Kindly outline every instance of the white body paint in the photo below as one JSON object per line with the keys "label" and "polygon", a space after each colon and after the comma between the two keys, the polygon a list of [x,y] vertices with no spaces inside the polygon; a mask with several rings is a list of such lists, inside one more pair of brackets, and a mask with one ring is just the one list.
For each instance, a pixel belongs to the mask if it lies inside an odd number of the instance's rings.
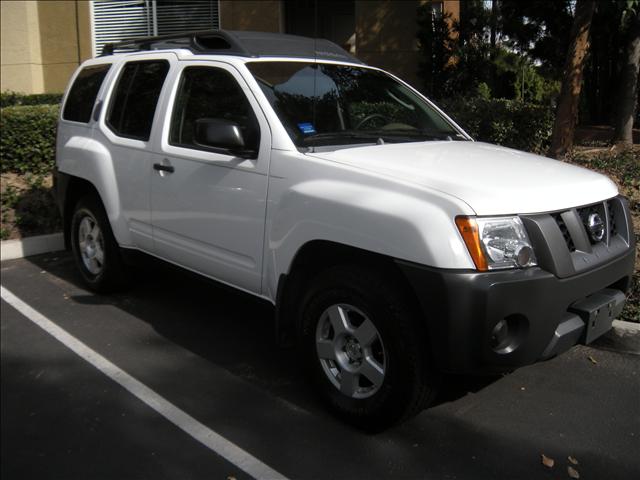
{"label": "white body paint", "polygon": [[[245,65],[247,61],[277,60],[302,61],[294,58],[250,59],[230,56],[194,55],[184,50],[159,53],[147,52],[109,56],[86,61],[82,66],[104,63],[113,64],[96,99],[105,106],[88,125],[59,119],[56,165],[61,172],[85,179],[95,186],[104,204],[117,242],[123,247],[138,249],[274,302],[280,275],[288,272],[297,252],[310,241],[326,240],[433,267],[452,269],[471,269],[475,267],[453,221],[457,215],[504,215],[555,211],[602,201],[618,194],[614,183],[600,174],[543,157],[483,143],[445,141],[363,146],[313,153],[298,152],[269,103]],[[169,120],[180,73],[186,65],[210,65],[225,69],[232,74],[246,94],[260,124],[261,142],[257,160],[244,160],[231,156],[176,147],[168,144]],[[121,68],[127,60],[165,59],[171,64],[158,104],[149,142],[118,137],[104,123],[110,96]],[[167,161],[176,167],[175,173],[163,176],[152,168],[152,164]]]}

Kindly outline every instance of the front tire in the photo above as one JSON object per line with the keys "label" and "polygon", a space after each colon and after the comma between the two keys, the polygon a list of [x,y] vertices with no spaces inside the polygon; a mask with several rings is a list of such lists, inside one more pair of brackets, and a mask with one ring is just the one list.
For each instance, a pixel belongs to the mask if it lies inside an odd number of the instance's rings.
{"label": "front tire", "polygon": [[302,305],[300,337],[307,367],[319,392],[334,413],[347,422],[369,431],[379,431],[416,415],[432,401],[437,391],[438,376],[432,372],[426,352],[428,345],[421,324],[410,307],[405,295],[380,273],[371,269],[355,266],[338,266],[325,271],[315,280]]}
{"label": "front tire", "polygon": [[101,293],[117,290],[125,285],[125,268],[120,255],[119,248],[113,234],[104,208],[99,200],[91,194],[79,200],[75,207],[71,222],[71,246],[76,265],[88,287],[92,290]]}

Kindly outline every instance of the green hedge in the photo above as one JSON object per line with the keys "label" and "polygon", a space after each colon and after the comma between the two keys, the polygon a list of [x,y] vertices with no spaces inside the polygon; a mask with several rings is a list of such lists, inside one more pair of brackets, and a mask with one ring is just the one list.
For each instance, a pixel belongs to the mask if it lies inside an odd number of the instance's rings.
{"label": "green hedge", "polygon": [[554,119],[554,110],[549,106],[525,103],[516,100],[498,99],[489,99],[478,97],[468,98],[446,99],[436,103],[475,139],[531,152],[544,153],[549,145]]}
{"label": "green hedge", "polygon": [[[475,139],[511,147],[522,150],[543,153],[548,148],[554,117],[552,107],[524,103],[513,100],[476,98],[447,99],[439,102],[440,106]],[[32,106],[20,105],[0,109],[0,128],[2,132],[0,144],[0,160],[2,172],[24,173],[29,171],[35,173],[49,171],[53,165],[55,153],[55,129],[60,105],[36,105]]]}
{"label": "green hedge", "polygon": [[17,173],[43,173],[51,171],[55,161],[55,141],[56,127],[59,110],[59,105],[36,105],[34,106],[15,106],[0,109],[0,130],[2,134],[0,138],[0,169],[2,173],[10,172]]}
{"label": "green hedge", "polygon": [[3,108],[11,106],[28,105],[59,105],[61,102],[63,94],[25,94],[7,91],[0,93],[0,107]]}

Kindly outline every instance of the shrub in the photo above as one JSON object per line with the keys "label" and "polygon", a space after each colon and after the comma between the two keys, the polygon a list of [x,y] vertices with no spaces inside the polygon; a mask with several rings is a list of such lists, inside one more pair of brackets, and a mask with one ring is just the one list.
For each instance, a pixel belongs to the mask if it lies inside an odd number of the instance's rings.
{"label": "shrub", "polygon": [[438,105],[475,139],[531,152],[544,153],[548,146],[550,139],[553,125],[554,113],[550,106],[525,103],[513,100],[499,99],[492,99],[484,97],[460,98],[441,100]]}
{"label": "shrub", "polygon": [[599,171],[614,178],[621,189],[623,194],[627,196],[640,214],[640,149],[634,148],[632,149],[619,151],[605,150],[604,149],[599,152],[589,153],[578,151],[574,151],[568,159],[571,162],[592,169]]}
{"label": "shrub", "polygon": [[42,173],[50,171],[54,165],[55,153],[55,136],[59,105],[36,105],[34,106],[14,106],[0,109],[0,129],[2,133],[0,140],[0,170],[3,174],[7,172],[20,173]]}
{"label": "shrub", "polygon": [[61,102],[63,94],[54,93],[52,94],[25,94],[7,91],[0,93],[0,107],[2,108],[11,106],[28,105],[59,105]]}

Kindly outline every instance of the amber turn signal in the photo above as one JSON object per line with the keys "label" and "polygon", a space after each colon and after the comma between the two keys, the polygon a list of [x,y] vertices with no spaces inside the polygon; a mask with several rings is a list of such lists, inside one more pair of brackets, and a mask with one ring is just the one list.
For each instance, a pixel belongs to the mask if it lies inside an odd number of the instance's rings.
{"label": "amber turn signal", "polygon": [[482,271],[488,271],[488,264],[481,246],[478,226],[476,221],[474,218],[464,217],[456,217],[455,221],[470,254],[475,264],[477,270]]}

